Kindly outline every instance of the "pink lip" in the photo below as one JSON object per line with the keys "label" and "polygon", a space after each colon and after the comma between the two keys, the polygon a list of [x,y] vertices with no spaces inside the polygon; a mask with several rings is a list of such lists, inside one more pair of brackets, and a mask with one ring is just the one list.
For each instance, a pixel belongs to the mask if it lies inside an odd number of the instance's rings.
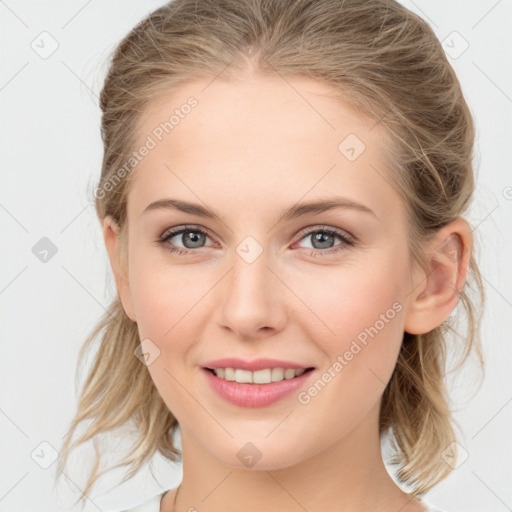
{"label": "pink lip", "polygon": [[[304,385],[306,381],[314,371],[307,371],[297,377],[267,384],[238,383],[234,381],[228,381],[218,377],[214,373],[204,367],[202,370],[206,376],[209,384],[213,390],[217,392],[220,396],[229,402],[242,407],[262,407],[275,402],[289,395]],[[214,367],[224,367],[222,365]],[[218,360],[214,363],[218,364]]]}
{"label": "pink lip", "polygon": [[261,358],[250,361],[246,361],[238,358],[224,358],[221,359],[209,361],[201,365],[205,368],[215,369],[216,368],[236,368],[245,370],[254,371],[270,368],[299,369],[303,368],[304,369],[311,368],[313,365],[303,365],[299,363],[281,360],[265,358]]}

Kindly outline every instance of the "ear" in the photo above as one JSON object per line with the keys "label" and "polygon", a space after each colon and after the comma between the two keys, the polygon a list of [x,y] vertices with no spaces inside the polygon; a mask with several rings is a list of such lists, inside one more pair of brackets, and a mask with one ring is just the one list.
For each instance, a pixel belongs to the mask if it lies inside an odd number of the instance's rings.
{"label": "ear", "polygon": [[117,290],[117,294],[127,315],[132,321],[136,321],[129,284],[127,265],[123,259],[121,254],[123,240],[121,238],[120,228],[115,220],[110,216],[106,216],[102,224],[103,228],[103,236],[105,244],[114,276]]}
{"label": "ear", "polygon": [[411,334],[422,334],[430,331],[437,327],[447,318],[457,305],[466,277],[472,250],[472,235],[467,223],[462,219],[458,219],[443,227],[429,243],[426,249],[429,265],[429,269],[423,269],[416,274],[415,289],[409,294],[410,298],[405,319],[404,330]]}

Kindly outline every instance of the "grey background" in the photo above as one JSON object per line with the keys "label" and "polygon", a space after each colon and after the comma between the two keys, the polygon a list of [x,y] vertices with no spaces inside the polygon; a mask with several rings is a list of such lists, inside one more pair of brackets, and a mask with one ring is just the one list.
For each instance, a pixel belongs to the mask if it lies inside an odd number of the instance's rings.
{"label": "grey background", "polygon": [[[58,451],[76,405],[75,366],[81,344],[115,293],[98,222],[90,198],[101,167],[100,111],[97,102],[109,53],[141,18],[165,2],[124,0],[72,2],[0,1],[0,100],[2,111],[0,126],[1,179],[0,196],[1,255],[0,278],[1,343],[0,432],[0,510],[68,510],[85,482],[80,478],[92,452],[84,449],[82,460],[57,490],[53,488],[52,452]],[[449,511],[503,511],[512,509],[512,394],[510,321],[512,317],[512,283],[509,265],[511,260],[512,176],[510,165],[512,94],[511,53],[512,43],[512,3],[506,0],[480,1],[402,0],[405,5],[430,23],[446,50],[460,79],[477,126],[477,193],[471,214],[488,300],[482,331],[487,370],[483,386],[478,390],[474,368],[470,367],[449,378],[455,416],[461,427],[459,442],[467,452],[467,457],[453,473],[424,498],[429,502]],[[132,506],[163,489],[177,486],[181,478],[181,467],[156,457],[154,469],[160,481],[155,483],[147,469],[123,485],[116,485],[124,472],[116,471],[104,478],[88,501],[86,510],[106,510]],[[46,263],[37,258],[43,236],[51,241]],[[48,56],[53,43],[59,47]]]}

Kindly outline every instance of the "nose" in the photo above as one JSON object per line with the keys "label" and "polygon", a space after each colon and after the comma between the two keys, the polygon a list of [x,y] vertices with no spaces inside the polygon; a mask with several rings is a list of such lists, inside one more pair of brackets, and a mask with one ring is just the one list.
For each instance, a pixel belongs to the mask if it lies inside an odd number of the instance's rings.
{"label": "nose", "polygon": [[287,288],[279,277],[279,272],[270,267],[271,262],[265,251],[254,261],[250,262],[237,254],[234,255],[232,268],[221,284],[219,290],[219,321],[222,329],[228,329],[241,339],[255,339],[274,335],[283,329],[287,321],[288,311],[286,306]]}

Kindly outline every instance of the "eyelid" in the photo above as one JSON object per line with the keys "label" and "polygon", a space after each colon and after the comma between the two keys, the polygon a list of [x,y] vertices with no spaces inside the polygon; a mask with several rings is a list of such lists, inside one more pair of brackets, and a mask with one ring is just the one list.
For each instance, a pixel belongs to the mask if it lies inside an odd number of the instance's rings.
{"label": "eyelid", "polygon": [[[312,232],[325,230],[326,231],[335,233],[345,238],[354,243],[360,241],[355,236],[343,229],[328,225],[312,224],[301,229],[294,237],[298,237],[297,242],[302,240],[306,236],[311,234]],[[213,238],[209,229],[199,225],[186,224],[167,229],[158,237],[161,239],[167,238],[178,235],[187,230],[202,232],[211,239]]]}
{"label": "eyelid", "polygon": [[[351,248],[358,246],[359,242],[358,238],[342,229],[331,226],[314,224],[304,228],[297,234],[298,240],[291,247],[293,248],[303,240],[317,232],[321,232],[336,236],[343,242],[325,250],[312,248],[310,251],[309,256],[316,259],[338,254],[343,252]],[[179,225],[165,230],[161,236],[156,240],[156,244],[170,253],[176,254],[181,257],[192,256],[202,253],[199,249],[203,249],[212,246],[207,246],[194,249],[182,248],[169,243],[170,239],[183,233],[189,231],[194,231],[202,233],[211,239],[209,229],[196,225]]]}
{"label": "eyelid", "polygon": [[183,231],[188,230],[192,231],[196,230],[204,233],[210,235],[210,231],[202,226],[189,224],[180,225],[165,229],[160,236],[160,238],[165,238],[170,235],[175,235]]}
{"label": "eyelid", "polygon": [[[168,243],[169,239],[188,231],[194,231],[199,232],[205,234],[209,238],[213,240],[214,237],[212,237],[208,229],[198,225],[181,225],[166,229],[157,239],[157,243]],[[198,252],[198,250],[183,248],[177,247],[184,251],[194,252]],[[209,247],[208,245],[203,248]]]}
{"label": "eyelid", "polygon": [[319,231],[323,231],[332,232],[349,240],[351,242],[356,243],[360,240],[350,233],[343,229],[328,225],[317,224],[313,224],[304,228],[296,235],[299,239],[298,241],[302,240],[304,236],[309,235],[313,232]]}

